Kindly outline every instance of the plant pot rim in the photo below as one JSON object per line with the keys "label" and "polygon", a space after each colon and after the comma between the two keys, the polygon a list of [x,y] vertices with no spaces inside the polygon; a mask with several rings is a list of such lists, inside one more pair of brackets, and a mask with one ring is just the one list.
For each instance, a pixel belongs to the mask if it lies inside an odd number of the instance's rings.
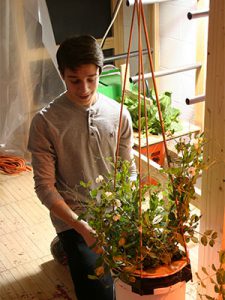
{"label": "plant pot rim", "polygon": [[132,275],[136,277],[147,278],[160,278],[169,276],[174,274],[178,272],[184,268],[187,264],[187,260],[185,257],[178,260],[174,261],[169,265],[164,265],[154,268],[150,268],[146,270],[136,270]]}
{"label": "plant pot rim", "polygon": [[[173,285],[179,282],[187,282],[192,279],[191,265],[187,263],[186,259],[184,258],[183,258],[177,261],[180,262],[176,265],[175,266],[174,270],[171,269],[171,273],[169,274],[165,272],[164,274],[155,276],[144,276],[140,277],[140,274],[130,274],[130,275],[135,277],[135,281],[130,281],[128,277],[124,274],[120,273],[119,279],[125,283],[131,286],[132,292],[136,293],[140,295],[150,295],[154,294],[154,290],[156,289],[168,287]],[[155,269],[160,269],[161,267],[161,266],[157,268]]]}

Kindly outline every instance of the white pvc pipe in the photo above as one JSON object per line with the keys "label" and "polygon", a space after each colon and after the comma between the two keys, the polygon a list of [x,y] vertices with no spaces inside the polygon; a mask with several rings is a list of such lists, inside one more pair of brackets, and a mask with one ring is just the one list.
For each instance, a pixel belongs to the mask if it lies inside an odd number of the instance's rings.
{"label": "white pvc pipe", "polygon": [[[170,1],[174,1],[172,0],[142,0],[142,4],[144,5],[145,4],[151,4],[163,2]],[[134,5],[135,1],[136,0],[127,0],[126,3],[127,6],[131,6]]]}
{"label": "white pvc pipe", "polygon": [[[177,68],[167,70],[157,71],[154,74],[155,77],[160,77],[168,75],[170,75],[181,72],[192,70],[196,69],[201,68],[202,64],[200,63],[196,63],[198,64],[192,64]],[[136,75],[134,76],[129,78],[130,82],[134,82],[138,81],[138,75]],[[144,79],[152,78],[152,73],[147,73],[145,74],[144,75]]]}
{"label": "white pvc pipe", "polygon": [[196,96],[190,99],[191,98],[186,98],[186,100],[185,100],[187,105],[191,105],[197,103],[205,101],[205,95],[198,95],[200,96]]}
{"label": "white pvc pipe", "polygon": [[207,10],[203,11],[189,12],[188,11],[187,18],[190,20],[196,18],[205,17],[209,15],[209,10]]}

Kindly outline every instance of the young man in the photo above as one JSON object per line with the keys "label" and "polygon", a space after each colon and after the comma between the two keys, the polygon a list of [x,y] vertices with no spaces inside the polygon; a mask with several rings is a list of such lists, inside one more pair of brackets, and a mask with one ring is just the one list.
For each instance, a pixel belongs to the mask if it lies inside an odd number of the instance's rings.
{"label": "young man", "polygon": [[[35,115],[31,124],[28,148],[32,154],[32,163],[34,172],[35,190],[40,200],[50,211],[51,219],[68,258],[68,262],[77,297],[78,300],[98,299],[99,300],[113,300],[113,283],[110,273],[100,280],[89,279],[88,275],[93,275],[96,267],[96,260],[99,256],[90,247],[95,241],[92,228],[84,220],[78,220],[78,216],[85,207],[87,199],[85,190],[80,186],[80,181],[88,182],[90,179],[93,183],[99,175],[107,175],[111,170],[111,166],[108,160],[109,156],[115,161],[117,142],[117,134],[119,123],[120,105],[115,101],[97,93],[99,78],[103,65],[103,53],[96,40],[90,36],[80,36],[65,40],[60,46],[57,52],[57,59],[59,70],[67,88],[66,92],[61,95]],[[127,110],[123,108],[122,124],[119,148],[119,155],[122,159],[132,161],[132,125],[130,116]],[[135,166],[133,161],[131,173],[135,174]]]}

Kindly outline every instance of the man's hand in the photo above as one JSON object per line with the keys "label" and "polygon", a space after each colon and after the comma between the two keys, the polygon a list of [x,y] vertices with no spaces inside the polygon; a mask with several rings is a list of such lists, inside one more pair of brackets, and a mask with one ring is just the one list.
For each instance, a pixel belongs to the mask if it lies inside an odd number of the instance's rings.
{"label": "man's hand", "polygon": [[[96,242],[96,238],[94,237],[95,233],[95,231],[90,227],[88,223],[83,220],[77,220],[74,228],[78,233],[80,233],[89,247],[93,246]],[[93,249],[94,251],[94,248]]]}
{"label": "man's hand", "polygon": [[[103,248],[98,246],[97,241],[95,236],[95,232],[90,226],[88,223],[82,220],[81,220],[79,225],[81,229],[80,229],[81,231],[79,232],[83,237],[88,246],[97,254],[99,254],[99,255],[103,253]],[[77,230],[78,232],[78,229],[76,229]],[[75,227],[77,228],[77,226]]]}
{"label": "man's hand", "polygon": [[[96,243],[95,232],[89,225],[88,223],[83,220],[78,220],[78,215],[70,209],[70,207],[62,200],[58,201],[56,201],[56,203],[52,206],[51,211],[53,213],[58,217],[71,226],[80,234],[81,234],[88,246],[89,247],[91,247]],[[92,248],[93,251],[97,253],[101,253],[101,250],[97,245]]]}

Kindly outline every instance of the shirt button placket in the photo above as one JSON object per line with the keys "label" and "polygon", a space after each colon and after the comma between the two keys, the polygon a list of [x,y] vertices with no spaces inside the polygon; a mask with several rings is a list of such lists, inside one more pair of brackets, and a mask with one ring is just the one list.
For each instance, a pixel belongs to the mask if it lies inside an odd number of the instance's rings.
{"label": "shirt button placket", "polygon": [[89,116],[89,127],[91,136],[94,136],[94,132],[92,126],[93,128],[93,113],[94,112],[90,111]]}

